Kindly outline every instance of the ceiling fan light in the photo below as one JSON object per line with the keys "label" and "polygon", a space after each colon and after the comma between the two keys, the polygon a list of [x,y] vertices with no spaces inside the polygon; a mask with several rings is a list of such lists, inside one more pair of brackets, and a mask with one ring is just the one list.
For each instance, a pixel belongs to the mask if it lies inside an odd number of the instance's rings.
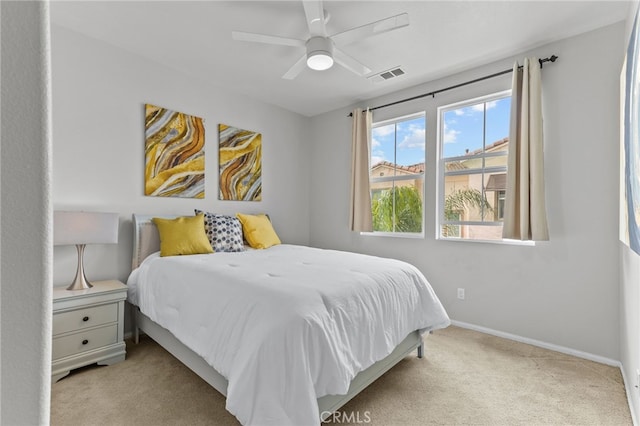
{"label": "ceiling fan light", "polygon": [[327,37],[316,36],[309,39],[306,44],[307,52],[307,66],[312,69],[321,71],[331,68],[334,62],[333,57],[333,42]]}
{"label": "ceiling fan light", "polygon": [[316,51],[314,52],[310,52],[307,57],[307,64],[309,68],[320,71],[328,69],[332,67],[334,61],[329,52],[323,51]]}

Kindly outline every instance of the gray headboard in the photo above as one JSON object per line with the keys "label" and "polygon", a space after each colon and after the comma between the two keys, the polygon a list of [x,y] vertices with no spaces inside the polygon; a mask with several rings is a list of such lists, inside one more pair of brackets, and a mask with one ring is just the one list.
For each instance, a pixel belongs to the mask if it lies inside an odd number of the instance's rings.
{"label": "gray headboard", "polygon": [[132,270],[137,268],[144,259],[151,254],[160,250],[160,241],[158,231],[152,220],[153,217],[167,218],[172,219],[181,215],[150,215],[132,214],[134,230],[132,264]]}

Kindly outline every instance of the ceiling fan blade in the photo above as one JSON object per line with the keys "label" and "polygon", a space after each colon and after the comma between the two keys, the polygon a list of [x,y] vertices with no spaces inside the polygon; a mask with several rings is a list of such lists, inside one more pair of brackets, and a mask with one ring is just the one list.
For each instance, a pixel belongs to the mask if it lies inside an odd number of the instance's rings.
{"label": "ceiling fan blade", "polygon": [[362,64],[350,56],[349,56],[339,49],[334,47],[333,55],[335,61],[342,66],[358,75],[363,76],[370,73],[371,69]]}
{"label": "ceiling fan blade", "polygon": [[234,40],[241,41],[255,42],[269,44],[281,45],[299,47],[305,47],[305,41],[296,39],[275,36],[252,33],[237,31],[232,31],[232,37]]}
{"label": "ceiling fan blade", "polygon": [[404,13],[377,21],[336,34],[330,37],[335,43],[342,46],[375,35],[380,34],[400,28],[405,27],[409,25],[409,17],[407,13]]}
{"label": "ceiling fan blade", "polygon": [[298,76],[305,68],[306,66],[306,54],[305,54],[281,77],[284,79],[291,80]]}
{"label": "ceiling fan blade", "polygon": [[322,0],[303,0],[303,4],[308,26],[311,36],[321,36],[326,37],[325,17]]}

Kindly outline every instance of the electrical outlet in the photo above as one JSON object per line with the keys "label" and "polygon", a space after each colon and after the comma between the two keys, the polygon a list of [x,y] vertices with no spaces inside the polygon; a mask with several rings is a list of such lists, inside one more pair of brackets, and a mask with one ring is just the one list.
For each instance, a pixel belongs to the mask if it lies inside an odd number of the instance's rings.
{"label": "electrical outlet", "polygon": [[457,291],[457,298],[463,300],[465,299],[465,289],[463,288],[458,288]]}

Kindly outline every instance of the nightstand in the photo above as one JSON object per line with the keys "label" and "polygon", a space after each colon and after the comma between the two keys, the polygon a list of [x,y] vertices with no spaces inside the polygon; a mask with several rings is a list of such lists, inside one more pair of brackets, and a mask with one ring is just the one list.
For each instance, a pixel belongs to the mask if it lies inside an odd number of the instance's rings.
{"label": "nightstand", "polygon": [[127,294],[127,286],[118,280],[92,282],[93,287],[86,290],[69,291],[64,287],[54,287],[53,292],[52,382],[54,382],[69,374],[70,370],[91,364],[110,365],[124,360],[126,353],[123,332],[124,304]]}

